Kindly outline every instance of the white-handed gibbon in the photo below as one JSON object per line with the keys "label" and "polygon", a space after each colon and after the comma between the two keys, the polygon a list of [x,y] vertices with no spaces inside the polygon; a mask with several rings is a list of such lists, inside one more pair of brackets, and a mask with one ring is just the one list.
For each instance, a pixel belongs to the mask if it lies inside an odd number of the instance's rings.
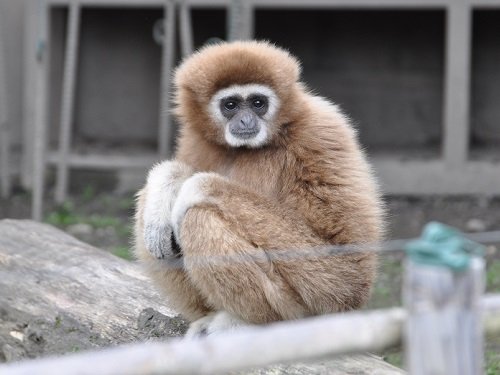
{"label": "white-handed gibbon", "polygon": [[[383,231],[383,211],[380,196],[372,172],[358,143],[355,131],[337,106],[311,93],[300,80],[300,63],[286,51],[266,42],[234,42],[205,47],[185,60],[175,72],[175,113],[181,125],[175,159],[155,165],[149,173],[146,185],[138,194],[135,233],[135,254],[167,299],[169,304],[192,322],[189,334],[213,333],[242,324],[258,324],[359,308],[368,299],[375,274],[376,256],[371,252],[356,252],[332,255],[316,254],[314,248],[327,244],[361,244],[379,242]],[[290,258],[275,256],[293,248],[295,256]]]}

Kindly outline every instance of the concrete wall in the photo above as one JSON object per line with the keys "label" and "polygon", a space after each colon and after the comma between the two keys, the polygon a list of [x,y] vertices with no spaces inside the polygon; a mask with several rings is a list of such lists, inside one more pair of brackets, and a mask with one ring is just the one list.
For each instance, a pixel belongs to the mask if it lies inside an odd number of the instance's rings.
{"label": "concrete wall", "polygon": [[[437,152],[442,138],[442,91],[444,44],[444,11],[303,11],[259,10],[256,14],[255,37],[272,40],[288,48],[302,59],[304,70],[304,78],[311,88],[341,105],[354,120],[359,129],[362,142],[372,151],[396,150]],[[140,142],[151,145],[155,144],[158,119],[159,76],[161,49],[152,39],[152,28],[155,21],[163,16],[161,10],[87,9],[83,14],[75,125],[77,139],[88,141],[101,140],[113,142]],[[472,96],[472,147],[498,146],[500,140],[498,99],[500,95],[500,11],[476,11],[474,17],[474,34]],[[7,33],[6,43],[11,114],[16,142],[20,142],[22,112],[23,0],[2,0],[0,9]],[[53,30],[54,37],[52,124],[55,133],[58,121],[63,38],[65,28],[64,11],[55,11]],[[195,31],[195,45],[199,46],[212,36],[224,38],[225,32],[225,10],[198,10],[193,12]]]}
{"label": "concrete wall", "polygon": [[[160,9],[88,9],[83,11],[79,69],[75,109],[75,140],[86,142],[105,142],[109,144],[140,144],[153,147],[157,141],[159,114],[161,48],[153,39],[153,25],[164,16]],[[201,45],[212,36],[223,38],[225,34],[225,11],[207,11],[194,13],[193,22],[196,26],[195,42]],[[53,128],[57,127],[59,98],[60,92],[56,86],[53,92],[56,99],[52,108]],[[60,60],[53,62],[53,79],[56,83],[60,77]],[[54,32],[54,43],[63,44],[58,34],[65,29],[60,21]],[[64,17],[62,10],[54,16],[60,19]]]}
{"label": "concrete wall", "polygon": [[[257,10],[255,20],[256,37],[268,39],[288,48],[303,61],[304,79],[313,90],[340,104],[353,119],[360,132],[362,143],[373,153],[400,152],[404,155],[438,156],[442,139],[442,107],[445,11],[415,11],[277,10]],[[152,29],[155,21],[162,17],[161,9],[101,9],[83,10],[81,43],[75,111],[75,140],[83,142],[102,142],[106,145],[139,143],[152,149],[157,143],[158,109],[161,49],[152,39]],[[474,157],[480,158],[483,150],[500,157],[500,68],[500,10],[479,10],[474,12],[472,72],[471,144]],[[21,144],[23,47],[23,7],[27,0],[0,0],[0,12],[7,36],[6,45],[9,101],[15,145]],[[54,13],[53,34],[51,117],[52,134],[56,135],[59,115],[64,33],[66,28],[65,11],[57,9]],[[194,10],[193,15],[195,45],[200,46],[210,37],[224,38],[226,30],[225,10]]]}
{"label": "concrete wall", "polygon": [[489,11],[481,10],[474,12],[473,23],[473,36],[472,69],[473,78],[472,85],[471,144],[473,151],[483,148],[499,150],[500,142],[500,10]]}
{"label": "concrete wall", "polygon": [[[303,64],[305,81],[317,92],[339,104],[353,118],[359,129],[362,142],[371,150],[419,149],[437,147],[441,139],[441,119],[444,37],[444,12],[422,11],[297,11],[257,11],[256,18],[256,37],[272,40],[287,47],[301,58]],[[281,20],[280,25],[276,25],[277,19]]]}
{"label": "concrete wall", "polygon": [[[437,151],[441,138],[441,100],[443,72],[443,42],[444,14],[440,12],[300,11],[267,10],[256,12],[256,38],[271,40],[288,48],[302,59],[305,80],[314,90],[340,104],[353,119],[359,128],[362,141],[370,150],[382,151],[395,149]],[[139,142],[152,145],[157,141],[160,48],[152,39],[153,23],[162,16],[160,10],[109,10],[95,9],[83,11],[81,47],[75,122],[77,139],[88,141],[127,142]],[[221,10],[194,11],[195,45],[200,46],[209,38],[214,36],[223,38],[225,34],[225,12]],[[53,100],[53,127],[57,126],[59,100]],[[62,45],[57,36],[62,34],[64,26],[54,27],[55,45]],[[56,56],[54,72],[60,72],[60,64]],[[59,84],[55,86],[53,97],[57,98]],[[58,77],[54,76],[53,81],[59,83]]]}
{"label": "concrete wall", "polygon": [[81,137],[92,140],[114,141],[121,138],[136,142],[152,141],[156,138],[158,123],[160,85],[161,47],[155,43],[152,37],[152,27],[157,20],[163,17],[161,10],[107,10],[89,9],[84,11],[82,17],[81,54],[77,93],[76,118],[76,133]]}

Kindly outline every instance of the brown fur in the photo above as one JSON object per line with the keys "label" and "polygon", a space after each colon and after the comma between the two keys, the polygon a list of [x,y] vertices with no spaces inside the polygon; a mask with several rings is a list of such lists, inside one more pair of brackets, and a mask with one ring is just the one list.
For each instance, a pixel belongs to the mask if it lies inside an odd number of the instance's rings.
{"label": "brown fur", "polygon": [[[372,174],[348,121],[335,106],[310,94],[299,80],[300,68],[298,62],[286,52],[269,44],[260,42],[238,42],[207,47],[187,59],[176,72],[176,113],[182,125],[176,158],[197,170],[217,173],[204,187],[204,192],[210,199],[189,209],[184,217],[179,240],[183,253],[183,269],[173,269],[150,255],[141,239],[143,231],[142,212],[144,193],[139,198],[136,225],[136,255],[145,263],[150,274],[170,299],[170,303],[189,319],[194,320],[211,311],[225,310],[248,322],[259,323],[358,308],[367,300],[375,273],[376,259],[373,254],[362,253],[331,256],[316,256],[308,248],[324,244],[366,243],[379,241],[383,232],[381,201]],[[231,148],[225,144],[221,129],[212,120],[207,107],[212,94],[231,84],[263,83],[274,89],[282,103],[271,129],[272,140],[260,149]],[[285,249],[300,249],[306,256],[289,260],[272,259],[271,254]]]}

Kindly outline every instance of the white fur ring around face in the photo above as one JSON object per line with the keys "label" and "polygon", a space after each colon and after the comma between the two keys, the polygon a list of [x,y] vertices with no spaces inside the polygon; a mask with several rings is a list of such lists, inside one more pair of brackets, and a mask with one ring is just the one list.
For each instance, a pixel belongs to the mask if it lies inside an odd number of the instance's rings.
{"label": "white fur ring around face", "polygon": [[154,257],[161,259],[176,256],[178,252],[174,245],[172,226],[170,219],[173,205],[182,184],[193,172],[190,167],[182,163],[175,161],[165,161],[154,166],[149,172],[145,189],[146,196],[143,216],[144,224],[144,240],[147,248]]}

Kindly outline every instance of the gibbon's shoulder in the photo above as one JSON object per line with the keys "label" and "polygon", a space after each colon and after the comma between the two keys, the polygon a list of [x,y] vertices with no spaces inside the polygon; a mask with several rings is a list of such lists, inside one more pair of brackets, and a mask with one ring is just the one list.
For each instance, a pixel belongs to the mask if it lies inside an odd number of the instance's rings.
{"label": "gibbon's shoulder", "polygon": [[340,107],[323,97],[312,94],[304,90],[302,104],[304,108],[293,125],[294,143],[298,142],[307,148],[314,148],[318,152],[342,151],[356,153],[360,147],[357,140],[357,132],[353,126],[348,116],[344,114]]}
{"label": "gibbon's shoulder", "polygon": [[374,173],[358,140],[356,131],[351,124],[349,119],[338,106],[321,97],[308,94],[305,106],[304,116],[293,125],[293,130],[287,148],[288,159],[293,167],[298,180],[320,190],[324,188],[329,189],[333,188],[345,195],[342,199],[353,201],[355,206],[363,207],[369,211],[373,210],[375,216],[380,216],[381,209],[377,201],[380,195],[378,185],[374,177]]}

